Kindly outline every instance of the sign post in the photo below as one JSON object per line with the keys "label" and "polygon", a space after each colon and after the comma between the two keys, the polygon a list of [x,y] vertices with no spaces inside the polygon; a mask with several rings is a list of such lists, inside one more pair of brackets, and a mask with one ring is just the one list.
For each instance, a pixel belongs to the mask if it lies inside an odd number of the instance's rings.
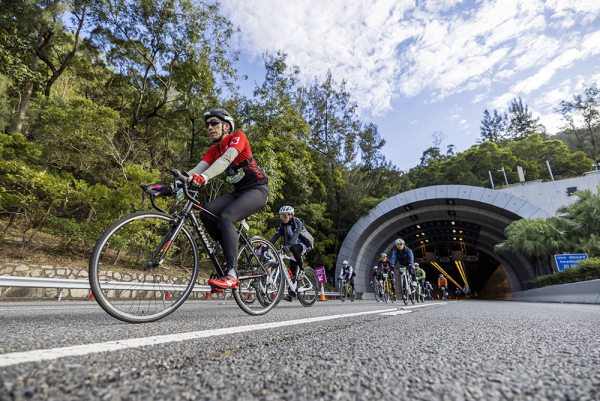
{"label": "sign post", "polygon": [[318,267],[314,269],[317,275],[318,281],[321,285],[321,290],[319,300],[321,301],[325,301],[326,299],[324,292],[324,283],[326,283],[326,277],[325,268],[323,267]]}
{"label": "sign post", "polygon": [[554,255],[555,260],[559,271],[563,271],[564,269],[569,268],[577,267],[578,262],[585,259],[589,259],[587,254],[562,254],[560,255]]}

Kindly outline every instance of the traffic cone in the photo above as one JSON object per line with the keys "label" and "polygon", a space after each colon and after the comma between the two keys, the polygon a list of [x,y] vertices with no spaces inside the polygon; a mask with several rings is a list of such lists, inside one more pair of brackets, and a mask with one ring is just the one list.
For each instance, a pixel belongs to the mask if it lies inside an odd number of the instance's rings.
{"label": "traffic cone", "polygon": [[326,301],[326,297],[325,297],[323,284],[321,282],[321,291],[319,299],[321,301]]}
{"label": "traffic cone", "polygon": [[252,300],[252,293],[248,293],[247,300]]}
{"label": "traffic cone", "polygon": [[205,300],[209,300],[211,299],[210,294],[210,292],[207,292],[205,296]]}
{"label": "traffic cone", "polygon": [[[164,293],[163,300],[169,300],[171,299],[171,295],[170,291],[167,291]],[[171,284],[171,282],[172,281],[168,280],[168,284]]]}
{"label": "traffic cone", "polygon": [[[93,294],[93,292],[91,292],[88,298],[88,300],[95,300],[95,298]],[[100,277],[98,274],[98,279],[100,282]]]}

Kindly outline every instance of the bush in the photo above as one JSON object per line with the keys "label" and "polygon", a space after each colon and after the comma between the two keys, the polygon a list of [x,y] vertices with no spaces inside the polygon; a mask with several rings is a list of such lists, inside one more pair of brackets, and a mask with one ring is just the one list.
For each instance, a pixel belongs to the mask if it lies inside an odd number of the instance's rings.
{"label": "bush", "polygon": [[539,277],[533,280],[526,281],[525,283],[528,290],[537,288],[583,281],[600,279],[600,259],[596,258],[581,260],[577,267],[566,269],[563,271]]}

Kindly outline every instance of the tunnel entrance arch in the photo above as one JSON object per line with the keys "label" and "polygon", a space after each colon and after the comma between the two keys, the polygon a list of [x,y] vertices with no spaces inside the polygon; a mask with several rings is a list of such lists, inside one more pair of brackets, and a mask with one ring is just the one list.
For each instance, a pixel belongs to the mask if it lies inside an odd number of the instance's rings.
{"label": "tunnel entrance arch", "polygon": [[[380,203],[354,225],[344,240],[337,259],[336,276],[339,276],[342,260],[348,260],[356,269],[355,287],[358,292],[372,292],[370,285],[372,267],[378,262],[380,253],[385,252],[390,256],[396,238],[403,238],[415,254],[417,261],[425,266],[431,281],[435,262],[462,286],[464,275],[469,282],[474,278],[475,288],[488,278],[499,268],[507,277],[511,292],[520,291],[523,287],[523,281],[535,278],[534,268],[525,257],[494,253],[494,246],[505,239],[504,229],[513,221],[525,218],[550,217],[547,212],[534,204],[504,192],[478,187],[458,185],[438,185],[408,191],[390,198]],[[549,272],[548,267],[543,265],[544,272]]]}

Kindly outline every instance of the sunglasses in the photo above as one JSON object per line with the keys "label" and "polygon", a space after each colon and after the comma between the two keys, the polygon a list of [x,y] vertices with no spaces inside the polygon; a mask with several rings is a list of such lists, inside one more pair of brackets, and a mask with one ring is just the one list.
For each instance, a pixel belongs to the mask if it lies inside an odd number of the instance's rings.
{"label": "sunglasses", "polygon": [[217,120],[213,120],[206,123],[206,128],[210,127],[208,126],[213,126],[213,127],[218,125],[222,123],[221,121]]}

